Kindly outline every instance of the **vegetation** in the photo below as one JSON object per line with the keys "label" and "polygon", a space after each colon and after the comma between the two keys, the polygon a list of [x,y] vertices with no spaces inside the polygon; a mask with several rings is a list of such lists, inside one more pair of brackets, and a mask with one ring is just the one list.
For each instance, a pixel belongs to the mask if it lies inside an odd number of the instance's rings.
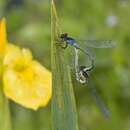
{"label": "vegetation", "polygon": [[[90,93],[87,87],[82,87],[82,85],[78,84],[73,75],[72,80],[73,85],[74,93],[76,97],[76,105],[78,114],[79,128],[81,130],[91,129],[98,130],[128,130],[130,127],[130,91],[129,93],[130,87],[130,68],[129,52],[130,48],[130,30],[129,28],[130,18],[129,14],[130,10],[130,2],[127,0],[108,0],[110,1],[102,0],[97,1],[93,0],[64,0],[58,1],[56,1],[57,12],[59,17],[60,27],[63,31],[74,37],[86,39],[94,38],[95,39],[108,39],[112,40],[116,42],[116,48],[112,49],[93,49],[96,56],[96,66],[91,74],[90,79],[96,87],[98,93],[102,99],[108,107],[110,111],[110,119],[105,120],[89,93]],[[22,47],[27,47],[31,49],[35,58],[41,62],[44,66],[51,70],[51,32],[50,30],[51,26],[50,9],[50,5],[51,5],[49,0],[20,0],[17,2],[14,0],[0,0],[0,17],[5,16],[7,20],[9,41],[15,42]],[[33,111],[22,107],[10,101],[11,118],[13,130],[52,130],[51,115],[51,102],[46,108],[42,108],[37,111]],[[81,59],[82,61],[86,61],[86,57],[82,56]]]}
{"label": "vegetation", "polygon": [[59,27],[60,29],[59,25],[58,20],[59,22],[57,15],[54,1],[52,0],[51,9],[51,16],[52,34],[52,51],[51,49],[52,55],[52,73],[53,77],[52,82],[53,91],[52,104],[52,129],[55,130],[78,130],[78,125],[76,108],[74,95],[71,78],[69,69],[66,65],[64,61],[65,57],[64,55],[64,51],[62,47],[58,45],[58,43],[60,40],[58,41],[59,38],[58,37],[60,34],[61,33]]}

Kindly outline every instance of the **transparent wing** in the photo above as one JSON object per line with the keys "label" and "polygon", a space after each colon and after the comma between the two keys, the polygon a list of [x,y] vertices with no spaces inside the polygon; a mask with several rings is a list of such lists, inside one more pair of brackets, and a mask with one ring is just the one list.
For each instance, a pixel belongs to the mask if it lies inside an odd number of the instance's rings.
{"label": "transparent wing", "polygon": [[77,49],[78,53],[78,54],[76,54],[75,47],[71,46],[68,46],[64,51],[65,57],[64,61],[66,65],[70,65],[69,66],[73,71],[75,68],[75,61],[76,55],[78,55],[78,64],[81,65],[86,66],[90,66],[92,63],[92,61],[95,61],[95,56],[92,50],[90,49],[92,48],[86,48],[86,50],[81,49],[83,48]]}
{"label": "transparent wing", "polygon": [[109,40],[76,40],[79,45],[84,48],[85,46],[85,48],[89,47],[94,48],[112,48],[116,46],[116,45],[113,41]]}
{"label": "transparent wing", "polygon": [[94,100],[101,111],[106,119],[108,119],[110,117],[110,113],[108,109],[104,103],[101,99],[97,94],[96,88],[94,86],[90,81],[88,88],[90,89],[91,95]]}
{"label": "transparent wing", "polygon": [[[95,60],[95,55],[92,49],[87,47],[88,48],[84,48],[80,46],[79,47],[78,49],[80,50],[79,53],[79,58],[81,54],[82,56],[84,54],[85,57],[86,55],[86,61],[87,61],[87,58],[89,60],[91,64],[94,64]],[[84,64],[80,61],[80,57],[79,60],[79,65],[81,62],[81,65],[86,65],[88,64]],[[86,63],[87,63],[87,62],[84,62]]]}

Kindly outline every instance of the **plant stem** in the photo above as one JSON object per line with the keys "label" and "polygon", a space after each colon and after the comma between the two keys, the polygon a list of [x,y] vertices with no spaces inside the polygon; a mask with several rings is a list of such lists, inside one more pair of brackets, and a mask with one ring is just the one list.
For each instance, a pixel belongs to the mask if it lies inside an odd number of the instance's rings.
{"label": "plant stem", "polygon": [[[0,63],[0,70],[1,68],[0,73],[0,130],[11,130],[11,129],[10,114],[8,100],[4,95],[3,90],[2,74],[2,63]],[[1,61],[1,57],[0,59]]]}

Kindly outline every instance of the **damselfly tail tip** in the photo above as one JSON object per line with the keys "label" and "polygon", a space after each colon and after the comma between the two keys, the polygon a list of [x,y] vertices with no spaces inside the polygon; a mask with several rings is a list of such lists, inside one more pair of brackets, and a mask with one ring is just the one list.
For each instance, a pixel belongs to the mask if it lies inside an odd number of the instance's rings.
{"label": "damselfly tail tip", "polygon": [[110,112],[107,108],[104,113],[103,112],[105,120],[109,120],[110,118]]}

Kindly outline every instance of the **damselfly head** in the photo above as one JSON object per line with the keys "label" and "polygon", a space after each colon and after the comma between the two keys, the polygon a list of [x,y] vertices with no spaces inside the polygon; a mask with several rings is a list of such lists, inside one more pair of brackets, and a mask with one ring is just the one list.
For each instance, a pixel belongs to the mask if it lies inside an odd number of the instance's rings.
{"label": "damselfly head", "polygon": [[68,34],[66,33],[62,33],[64,34],[61,34],[60,38],[62,39],[66,39],[68,36]]}

